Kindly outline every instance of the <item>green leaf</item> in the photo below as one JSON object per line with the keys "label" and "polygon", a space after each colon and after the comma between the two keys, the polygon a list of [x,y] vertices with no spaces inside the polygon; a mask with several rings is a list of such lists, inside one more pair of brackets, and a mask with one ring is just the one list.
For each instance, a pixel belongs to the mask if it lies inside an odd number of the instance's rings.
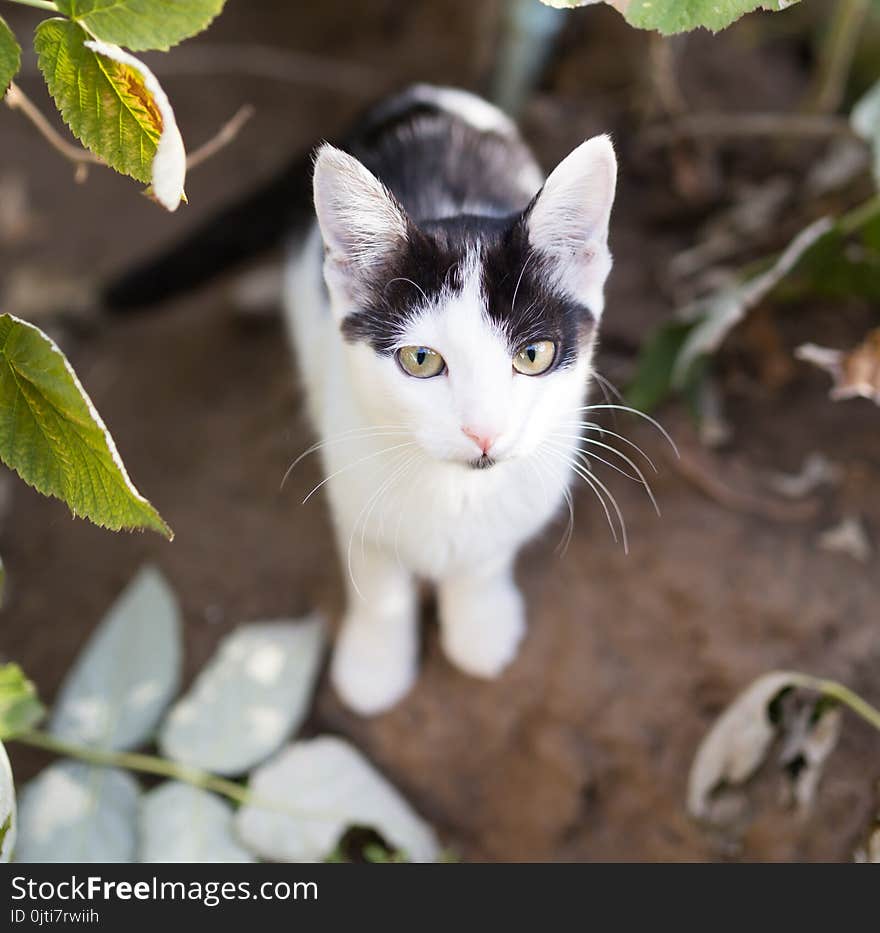
{"label": "green leaf", "polygon": [[49,766],[22,788],[19,804],[18,839],[15,855],[17,861],[40,863],[125,863],[134,861],[137,847],[137,821],[141,791],[136,780],[127,771],[93,766],[70,760],[61,760]]}
{"label": "green leaf", "polygon": [[191,689],[172,709],[159,735],[159,746],[164,756],[223,775],[241,775],[270,756],[303,722],[308,712],[323,654],[324,632],[320,619],[313,617],[296,623],[274,622],[245,625],[223,639],[215,655],[199,675]]}
{"label": "green leaf", "polygon": [[703,27],[713,31],[722,30],[745,14],[760,8],[771,10],[783,10],[798,0],[631,0],[624,9],[625,17],[630,24],[645,29],[656,30],[665,35],[680,33]]}
{"label": "green leaf", "polygon": [[116,750],[134,749],[151,737],[168,704],[179,689],[182,667],[182,642],[180,610],[174,594],[158,570],[148,566],[140,571],[116,601],[88,640],[60,689],[51,720],[51,732],[66,740]]}
{"label": "green leaf", "polygon": [[74,134],[85,146],[119,172],[151,186],[156,199],[169,210],[175,210],[181,201],[186,169],[186,154],[172,108],[158,81],[146,65],[115,45],[90,39],[81,26],[58,18],[44,21],[36,30],[35,43],[39,66],[63,118]]}
{"label": "green leaf", "polygon": [[[799,0],[603,0],[624,15],[629,23],[638,28],[656,30],[666,35],[684,32],[702,27],[715,31],[724,29],[745,14],[760,8],[771,10],[783,10]],[[572,8],[595,4],[602,0],[541,0],[547,5],[558,8]]]}
{"label": "green leaf", "polygon": [[12,32],[4,20],[0,16],[0,99],[4,96],[12,80],[19,70],[21,61],[21,49]]}
{"label": "green leaf", "polygon": [[694,326],[694,322],[671,321],[661,326],[646,342],[642,347],[635,375],[626,392],[627,403],[640,411],[649,412],[665,401],[673,391],[673,377],[676,361],[687,338]]}
{"label": "green leaf", "polygon": [[61,12],[86,26],[91,34],[100,39],[135,51],[154,50],[165,50],[187,38],[202,32],[223,9],[226,0],[57,0],[57,6]]}
{"label": "green leaf", "polygon": [[39,699],[34,684],[28,680],[18,665],[10,663],[0,666],[0,739],[11,739],[34,727],[43,717],[45,711]]}
{"label": "green leaf", "polygon": [[0,743],[0,863],[7,863],[11,861],[13,850],[15,846],[17,825],[15,793],[13,777],[8,757],[2,743]]}
{"label": "green leaf", "polygon": [[36,327],[7,314],[0,314],[0,459],[42,494],[56,497],[67,503],[74,515],[87,517],[96,524],[111,529],[151,528],[171,539],[173,534],[149,501],[143,498],[131,482],[107,428],[60,349]]}

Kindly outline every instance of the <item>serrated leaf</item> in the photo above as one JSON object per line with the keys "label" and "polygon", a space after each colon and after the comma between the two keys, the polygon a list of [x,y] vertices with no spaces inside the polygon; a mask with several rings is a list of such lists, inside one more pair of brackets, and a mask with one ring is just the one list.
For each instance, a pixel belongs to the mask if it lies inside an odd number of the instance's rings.
{"label": "serrated leaf", "polygon": [[12,80],[18,72],[21,62],[21,49],[14,35],[4,20],[0,16],[0,99],[4,96]]}
{"label": "serrated leaf", "polygon": [[142,797],[139,822],[140,832],[139,861],[147,863],[247,863],[256,861],[254,856],[240,844],[233,831],[234,813],[232,807],[217,795],[181,782],[166,782]]}
{"label": "serrated leaf", "polygon": [[744,15],[759,9],[782,10],[793,5],[799,0],[630,0],[625,9],[626,20],[632,25],[645,29],[655,30],[665,35],[677,34],[702,27],[717,32],[727,27]]}
{"label": "serrated leaf", "polygon": [[169,210],[176,210],[183,196],[186,162],[185,150],[172,108],[158,81],[145,64],[113,44],[90,39],[80,25],[56,18],[42,22],[37,29],[34,42],[39,66],[62,117],[75,135],[85,146],[119,172],[151,186],[158,201]]}
{"label": "serrated leaf", "polygon": [[179,688],[182,664],[180,611],[173,593],[156,568],[145,567],[136,576],[117,600],[89,639],[61,687],[50,724],[51,731],[64,739],[116,750],[135,748],[152,736],[165,709]]}
{"label": "serrated leaf", "polygon": [[237,812],[236,821],[239,837],[255,853],[265,858],[290,862],[315,862],[323,860],[331,854],[348,828],[356,826],[375,829],[385,841],[410,862],[436,861],[439,849],[434,832],[414,811],[393,786],[367,762],[357,750],[341,739],[327,736],[292,744],[252,773],[249,788],[257,801],[277,804],[279,809],[247,804]]}
{"label": "serrated leaf", "polygon": [[22,789],[19,802],[18,837],[15,857],[17,862],[48,863],[116,863],[133,862],[136,854],[136,832],[140,789],[134,778],[127,772],[64,760],[48,767]]}
{"label": "serrated leaf", "polygon": [[83,23],[96,38],[136,51],[165,50],[182,41],[203,31],[223,9],[226,0],[56,0],[59,10],[71,18]]}
{"label": "serrated leaf", "polygon": [[168,757],[224,775],[241,774],[267,758],[300,726],[308,711],[323,652],[324,636],[321,621],[314,617],[298,622],[257,623],[241,627],[222,641],[216,654],[198,677],[188,694],[175,705],[160,731],[159,744],[162,753]]}
{"label": "serrated leaf", "polygon": [[855,132],[869,143],[872,151],[873,160],[873,171],[876,184],[880,187],[880,80],[856,103],[851,113],[850,121]]}
{"label": "serrated leaf", "polygon": [[4,747],[0,742],[0,863],[7,863],[11,861],[13,851],[16,843],[17,829],[17,819],[14,781],[10,763]]}
{"label": "serrated leaf", "polygon": [[34,684],[26,678],[18,664],[5,664],[0,667],[0,739],[13,738],[34,727],[44,716],[45,710],[38,698]]}
{"label": "serrated leaf", "polygon": [[68,361],[55,343],[33,325],[7,314],[0,314],[0,459],[42,494],[62,499],[74,513],[112,530],[150,527],[170,538],[173,534],[150,503],[143,498],[131,482],[111,436]]}
{"label": "serrated leaf", "polygon": [[[689,31],[701,27],[716,31],[724,29],[745,14],[760,9],[779,11],[793,5],[799,0],[604,0],[622,13],[630,24],[639,28],[655,30],[667,35]],[[542,0],[545,4],[558,8],[571,8],[595,4],[600,0]]]}

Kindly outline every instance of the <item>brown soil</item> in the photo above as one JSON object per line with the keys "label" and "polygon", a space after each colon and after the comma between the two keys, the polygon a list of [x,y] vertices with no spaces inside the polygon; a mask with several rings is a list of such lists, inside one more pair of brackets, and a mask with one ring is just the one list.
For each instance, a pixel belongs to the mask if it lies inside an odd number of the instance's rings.
{"label": "brown soil", "polygon": [[[770,470],[796,470],[809,451],[820,450],[845,467],[844,484],[824,498],[817,518],[792,524],[732,511],[709,499],[673,468],[656,433],[623,417],[617,423],[664,464],[655,487],[664,515],[658,520],[635,483],[613,482],[632,535],[629,557],[615,547],[589,490],[577,493],[575,535],[565,556],[554,553],[562,522],[528,550],[519,572],[531,609],[531,631],[517,663],[495,684],[478,683],[452,670],[439,650],[433,625],[426,625],[423,675],[413,693],[394,711],[368,722],[346,712],[323,682],[309,728],[346,734],[396,783],[464,858],[478,860],[848,860],[877,808],[872,786],[880,772],[880,737],[852,718],[828,768],[813,814],[800,819],[776,802],[772,776],[738,847],[690,822],[683,807],[687,772],[698,741],[720,710],[749,680],[772,668],[789,667],[842,679],[872,702],[880,702],[876,555],[866,564],[816,548],[816,535],[845,514],[862,514],[870,529],[880,527],[880,415],[868,402],[831,404],[824,376],[798,367],[774,389],[745,367],[727,382],[734,441],[713,463],[722,476],[758,482]],[[301,614],[314,605],[338,612],[340,584],[323,501],[299,502],[317,480],[316,463],[307,461],[278,492],[287,465],[310,441],[279,321],[237,317],[218,288],[146,316],[103,324],[64,339],[83,381],[108,423],[133,476],[177,532],[173,545],[151,535],[114,536],[70,518],[64,508],[15,483],[0,535],[10,594],[0,622],[0,655],[20,662],[50,699],[90,629],[143,560],[156,561],[177,589],[185,611],[188,675],[200,669],[221,636],[243,621]],[[114,270],[174,234],[297,148],[333,134],[362,102],[353,93],[231,75],[166,80],[188,138],[204,140],[241,102],[257,103],[259,115],[236,144],[194,175],[187,189],[192,207],[171,218],[138,196],[131,183],[96,169],[83,187],[15,114],[0,112],[4,172],[25,179],[36,221],[28,237],[3,246],[0,286],[16,267]],[[624,352],[671,310],[661,286],[671,252],[694,241],[685,216],[672,225],[661,218],[675,198],[664,173],[632,162],[625,114],[632,111],[646,40],[623,29],[613,12],[592,9],[574,19],[547,85],[526,114],[526,129],[548,165],[595,129],[616,128],[624,163],[601,371],[625,379],[633,360]],[[351,4],[328,0],[317,9],[235,0],[205,42],[271,42],[369,67],[379,89],[418,79],[475,85],[489,55],[468,1]],[[788,106],[804,82],[795,65],[777,60],[747,29],[696,41],[689,74],[703,106],[739,105],[740,70],[765,93],[762,105]],[[780,315],[782,346],[833,334],[854,343],[867,316],[858,302],[822,308],[793,308]],[[669,409],[663,417],[687,452],[698,449],[685,416]],[[31,775],[44,759],[12,747],[18,778]],[[22,32],[35,18],[25,13],[10,18]],[[25,76],[23,88],[39,99],[39,83]]]}

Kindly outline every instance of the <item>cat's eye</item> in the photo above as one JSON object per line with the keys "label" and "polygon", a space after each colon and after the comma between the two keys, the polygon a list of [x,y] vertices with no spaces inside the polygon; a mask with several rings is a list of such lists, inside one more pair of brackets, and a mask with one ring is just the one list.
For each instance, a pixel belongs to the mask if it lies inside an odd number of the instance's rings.
{"label": "cat's eye", "polygon": [[553,363],[556,353],[556,344],[551,341],[534,341],[521,348],[513,358],[513,366],[516,371],[522,374],[532,376],[539,375],[547,371]]}
{"label": "cat's eye", "polygon": [[441,374],[446,370],[446,365],[442,356],[430,348],[422,346],[406,346],[397,351],[397,358],[401,367],[407,374],[417,378],[430,378]]}

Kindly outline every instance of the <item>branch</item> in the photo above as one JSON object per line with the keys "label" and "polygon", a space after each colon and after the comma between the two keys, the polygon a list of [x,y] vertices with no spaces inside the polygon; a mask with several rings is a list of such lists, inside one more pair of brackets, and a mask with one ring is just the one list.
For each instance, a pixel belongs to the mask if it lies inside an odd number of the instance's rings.
{"label": "branch", "polygon": [[89,165],[95,164],[106,165],[101,159],[90,152],[65,140],[54,128],[41,112],[16,84],[12,82],[5,97],[5,102],[10,109],[19,111],[26,117],[49,144],[65,158],[76,166],[75,179],[79,184],[87,179]]}
{"label": "branch", "polygon": [[255,109],[251,104],[246,104],[239,109],[229,121],[223,125],[214,137],[188,155],[187,162],[187,169],[191,170],[204,163],[234,141],[244,126],[255,115]]}
{"label": "branch", "polygon": [[[4,99],[10,109],[20,111],[32,124],[48,143],[66,159],[76,166],[75,179],[80,184],[87,179],[89,165],[108,166],[102,159],[85,149],[69,142],[56,130],[38,108],[21,90],[16,84],[12,83]],[[187,159],[187,168],[192,169],[202,164],[233,142],[244,126],[254,116],[255,110],[250,104],[241,107],[227,123],[223,125],[214,137],[190,154]]]}

